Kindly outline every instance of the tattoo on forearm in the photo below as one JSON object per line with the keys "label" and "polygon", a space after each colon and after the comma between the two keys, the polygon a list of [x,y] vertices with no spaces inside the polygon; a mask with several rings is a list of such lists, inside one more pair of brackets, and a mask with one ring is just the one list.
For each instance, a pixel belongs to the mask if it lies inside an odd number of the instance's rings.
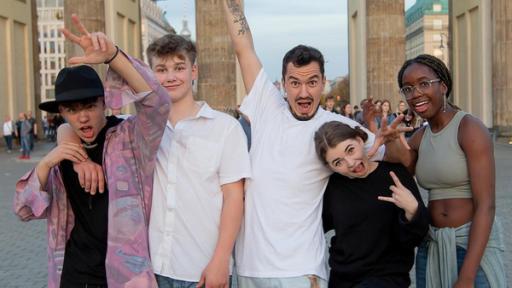
{"label": "tattoo on forearm", "polygon": [[238,31],[238,35],[244,35],[245,33],[250,31],[250,29],[245,16],[239,4],[234,0],[227,0],[227,5],[230,11],[233,16],[233,23],[238,23],[240,26]]}

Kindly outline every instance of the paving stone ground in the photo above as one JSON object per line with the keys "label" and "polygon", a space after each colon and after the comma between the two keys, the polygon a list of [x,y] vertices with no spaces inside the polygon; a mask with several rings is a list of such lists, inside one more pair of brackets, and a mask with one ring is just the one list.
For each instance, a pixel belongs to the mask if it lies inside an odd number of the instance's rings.
{"label": "paving stone ground", "polygon": [[[11,211],[12,197],[17,179],[27,171],[52,147],[52,143],[38,142],[30,161],[20,161],[15,158],[19,155],[14,151],[9,154],[3,151],[0,152],[0,261],[0,287],[11,288],[33,288],[46,287],[47,279],[46,242],[46,224],[44,220],[40,220],[23,223],[18,220]],[[509,286],[512,286],[512,227],[512,145],[508,144],[506,139],[498,139],[495,145],[496,169],[497,214],[502,220],[505,244],[505,262]]]}

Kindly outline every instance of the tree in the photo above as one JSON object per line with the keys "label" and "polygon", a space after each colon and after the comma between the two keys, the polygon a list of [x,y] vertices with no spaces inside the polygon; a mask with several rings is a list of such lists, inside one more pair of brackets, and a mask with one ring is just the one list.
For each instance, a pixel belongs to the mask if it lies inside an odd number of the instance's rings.
{"label": "tree", "polygon": [[325,96],[330,96],[330,95],[334,96],[337,106],[341,103],[349,103],[350,101],[349,79],[348,74],[347,76],[337,78],[337,79],[333,80],[333,84],[331,91]]}

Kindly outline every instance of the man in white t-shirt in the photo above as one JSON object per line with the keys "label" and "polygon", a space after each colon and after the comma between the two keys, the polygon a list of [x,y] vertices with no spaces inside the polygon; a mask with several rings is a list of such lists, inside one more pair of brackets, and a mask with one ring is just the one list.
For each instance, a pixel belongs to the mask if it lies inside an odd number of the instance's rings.
{"label": "man in white t-shirt", "polygon": [[[325,86],[324,61],[322,54],[316,48],[300,45],[287,52],[283,60],[282,80],[286,101],[281,95],[263,69],[254,49],[251,33],[239,1],[235,0],[224,0],[224,9],[232,43],[240,64],[243,80],[248,94],[239,109],[250,119],[252,138],[250,155],[253,176],[245,182],[245,215],[235,252],[240,287],[294,287],[327,287],[327,276],[325,258],[325,241],[321,219],[322,196],[331,172],[315,155],[314,133],[325,122],[336,120],[356,127],[360,124],[340,115],[325,111],[319,106],[321,94]],[[365,130],[370,135],[365,148],[370,149],[374,142],[374,134]],[[382,147],[374,156],[378,159],[383,158],[384,150]]]}

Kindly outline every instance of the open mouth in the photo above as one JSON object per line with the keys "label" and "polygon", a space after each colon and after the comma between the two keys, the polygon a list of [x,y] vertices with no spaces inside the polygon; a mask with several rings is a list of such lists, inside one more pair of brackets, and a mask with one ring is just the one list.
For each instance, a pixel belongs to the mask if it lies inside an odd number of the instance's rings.
{"label": "open mouth", "polygon": [[414,104],[414,109],[417,113],[421,113],[426,111],[428,108],[428,101],[421,101]]}
{"label": "open mouth", "polygon": [[94,132],[92,126],[84,126],[80,128],[80,130],[82,134],[85,138],[93,138],[94,134]]}
{"label": "open mouth", "polygon": [[362,162],[357,165],[357,166],[352,169],[352,173],[356,174],[360,174],[364,172],[365,171],[365,167],[363,163]]}
{"label": "open mouth", "polygon": [[313,102],[312,99],[299,99],[301,100],[297,100],[296,102],[298,109],[299,114],[308,114],[312,109]]}

